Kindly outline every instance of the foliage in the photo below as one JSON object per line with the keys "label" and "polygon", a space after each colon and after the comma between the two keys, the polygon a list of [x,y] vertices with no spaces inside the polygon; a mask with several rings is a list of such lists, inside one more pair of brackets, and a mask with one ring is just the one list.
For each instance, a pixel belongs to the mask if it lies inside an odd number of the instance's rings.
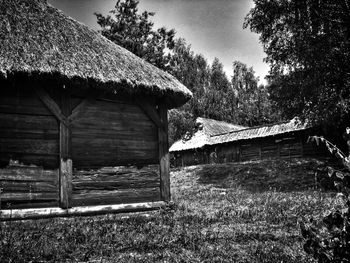
{"label": "foliage", "polygon": [[169,123],[168,127],[169,137],[169,143],[170,145],[176,141],[177,140],[183,137],[188,133],[188,136],[191,136],[192,132],[195,128],[195,121],[193,118],[193,114],[192,116],[190,112],[174,109],[173,109],[169,111]]}
{"label": "foliage", "polygon": [[270,64],[270,84],[269,88],[272,98],[283,111],[288,118],[292,118],[296,115],[315,121],[336,124],[349,119],[350,101],[350,66],[348,62],[350,58],[350,0],[335,1],[331,0],[300,0],[254,0],[255,5],[247,15],[244,26],[259,34],[267,56],[265,60]]}
{"label": "foliage", "polygon": [[110,15],[106,16],[96,12],[97,22],[102,28],[101,34],[115,43],[125,48],[154,65],[162,69],[167,69],[169,60],[168,51],[174,48],[174,43],[175,29],[168,30],[164,27],[157,29],[158,30],[153,29],[154,23],[149,20],[155,13],[146,11],[139,15],[137,6],[139,2],[135,0],[118,0],[115,6],[115,9],[109,12],[113,15],[113,19]]}
{"label": "foliage", "polygon": [[308,225],[301,221],[301,232],[306,241],[304,248],[306,252],[314,256],[314,258],[323,263],[332,262],[350,262],[350,159],[335,146],[327,140],[321,137],[314,136],[310,138],[317,143],[321,142],[325,144],[329,151],[341,160],[345,170],[338,170],[328,167],[328,174],[332,179],[340,194],[339,197],[343,205],[341,210],[337,210],[333,211],[324,217],[321,223],[317,222],[312,219]]}
{"label": "foliage", "polygon": [[[313,262],[302,249],[298,228],[296,224],[297,219],[304,214],[310,214],[315,217],[322,217],[322,212],[333,207],[332,194],[318,190],[306,190],[305,185],[313,186],[313,177],[300,176],[288,184],[284,183],[284,178],[293,179],[286,168],[290,166],[294,169],[300,167],[310,169],[323,164],[312,160],[292,160],[274,163],[270,161],[189,167],[182,170],[171,171],[172,198],[176,204],[173,211],[161,211],[148,214],[136,214],[127,216],[110,215],[89,217],[61,218],[41,220],[28,220],[13,222],[0,222],[0,262],[166,262],[244,262],[248,263],[275,262],[293,263],[306,262]],[[262,181],[266,184],[262,191],[256,191],[250,186],[261,184]],[[268,181],[274,188],[270,190]],[[215,179],[209,175],[214,172]]]}
{"label": "foliage", "polygon": [[234,103],[231,104],[231,113],[242,125],[253,126],[280,121],[280,118],[277,111],[273,109],[273,106],[270,100],[270,96],[266,87],[262,85],[258,85],[258,80],[252,67],[248,68],[246,64],[238,61],[233,61],[233,74],[232,78],[233,98]]}

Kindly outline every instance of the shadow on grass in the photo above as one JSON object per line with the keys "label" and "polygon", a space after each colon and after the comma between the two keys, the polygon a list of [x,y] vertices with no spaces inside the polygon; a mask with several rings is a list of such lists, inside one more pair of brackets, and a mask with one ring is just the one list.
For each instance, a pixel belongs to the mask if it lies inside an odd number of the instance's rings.
{"label": "shadow on grass", "polygon": [[334,189],[327,176],[325,169],[327,165],[325,162],[313,159],[292,159],[287,161],[281,160],[268,160],[237,163],[218,164],[198,166],[198,170],[196,171],[197,179],[197,183],[202,184],[211,184],[219,188],[234,188],[238,187],[242,189],[254,192],[260,192],[273,190],[282,192],[301,191],[312,189],[321,189],[327,191],[333,191]]}

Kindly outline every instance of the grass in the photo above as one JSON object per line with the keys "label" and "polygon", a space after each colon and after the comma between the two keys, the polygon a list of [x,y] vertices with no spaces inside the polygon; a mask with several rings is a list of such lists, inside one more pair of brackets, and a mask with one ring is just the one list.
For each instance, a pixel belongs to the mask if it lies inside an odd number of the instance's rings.
{"label": "grass", "polygon": [[339,206],[333,192],[315,189],[315,179],[313,171],[324,164],[311,160],[302,161],[294,160],[289,162],[274,162],[270,161],[233,164],[196,166],[173,170],[171,174],[172,194],[175,205],[173,210],[155,212],[148,215],[136,215],[126,218],[116,215],[63,219],[55,219],[0,223],[0,262],[166,262],[315,262],[304,253],[297,221],[305,217],[319,218],[332,208]]}

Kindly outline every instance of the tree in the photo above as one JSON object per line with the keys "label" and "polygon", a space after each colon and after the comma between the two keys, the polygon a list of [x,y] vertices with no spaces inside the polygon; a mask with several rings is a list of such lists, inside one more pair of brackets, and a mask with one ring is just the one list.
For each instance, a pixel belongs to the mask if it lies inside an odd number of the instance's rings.
{"label": "tree", "polygon": [[232,89],[231,102],[232,100],[231,109],[231,115],[234,116],[238,123],[242,125],[253,126],[279,121],[280,117],[277,111],[273,107],[267,88],[263,85],[258,85],[259,78],[255,76],[255,73],[252,67],[248,68],[246,64],[235,60],[233,63]]}
{"label": "tree", "polygon": [[168,30],[164,27],[155,30],[153,29],[154,25],[149,19],[155,14],[152,12],[145,11],[141,14],[138,13],[138,1],[134,0],[118,0],[115,6],[115,9],[109,12],[113,15],[113,19],[110,15],[106,16],[96,12],[97,22],[102,28],[101,32],[106,38],[123,47],[161,69],[168,70],[168,65],[170,57],[168,51],[174,48],[175,29]]}
{"label": "tree", "polygon": [[270,64],[269,89],[272,98],[281,109],[286,117],[291,118],[297,115],[306,119],[312,120],[317,123],[339,123],[345,120],[349,121],[350,101],[350,54],[350,0],[344,0],[335,1],[327,0],[254,0],[255,6],[247,15],[244,26],[259,34],[267,56],[265,60]]}

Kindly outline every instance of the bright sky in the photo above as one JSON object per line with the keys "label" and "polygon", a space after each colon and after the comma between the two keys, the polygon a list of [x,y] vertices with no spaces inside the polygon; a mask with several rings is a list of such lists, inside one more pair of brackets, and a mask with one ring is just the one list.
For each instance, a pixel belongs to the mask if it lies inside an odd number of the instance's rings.
{"label": "bright sky", "polygon": [[[257,76],[259,76],[262,83],[266,83],[264,78],[268,71],[268,65],[262,61],[265,56],[261,45],[258,40],[258,35],[254,34],[248,29],[243,29],[243,24],[244,18],[248,12],[253,6],[253,0],[139,0],[139,11],[151,11],[156,13],[152,19],[156,28],[164,26],[169,29],[174,28],[177,32],[176,36],[185,38],[187,43],[191,45],[193,51],[204,55],[210,64],[216,56],[223,64],[227,75],[231,76],[233,71],[232,64],[235,59],[254,67]],[[48,0],[52,5],[64,11],[65,13],[79,21],[95,29],[99,29],[94,12],[98,12],[106,14],[115,7],[116,0]]]}

